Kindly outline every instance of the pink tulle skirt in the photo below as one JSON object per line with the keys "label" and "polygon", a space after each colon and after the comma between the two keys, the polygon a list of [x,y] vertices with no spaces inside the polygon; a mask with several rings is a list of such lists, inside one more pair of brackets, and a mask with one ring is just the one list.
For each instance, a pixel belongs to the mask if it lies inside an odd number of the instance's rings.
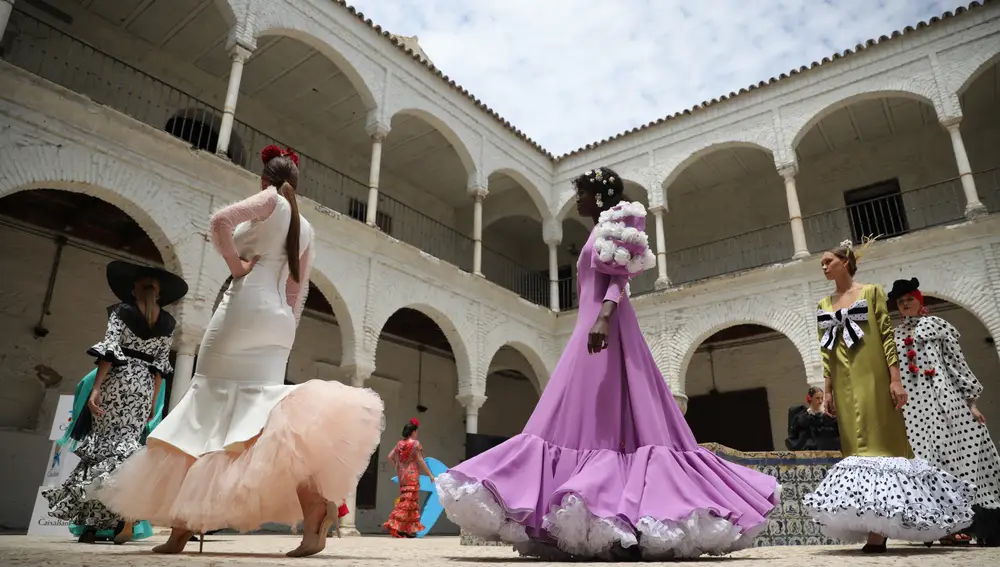
{"label": "pink tulle skirt", "polygon": [[198,532],[229,528],[248,532],[270,522],[295,526],[303,519],[297,491],[300,486],[309,486],[327,500],[339,503],[355,488],[381,438],[383,427],[383,402],[372,390],[349,387],[339,383],[314,380],[297,387],[272,409],[265,426],[256,439],[248,440],[243,451],[216,451],[195,458],[160,440],[150,438],[148,446],[131,456],[100,489],[98,497],[107,506],[124,517],[148,519],[153,525],[181,527]]}

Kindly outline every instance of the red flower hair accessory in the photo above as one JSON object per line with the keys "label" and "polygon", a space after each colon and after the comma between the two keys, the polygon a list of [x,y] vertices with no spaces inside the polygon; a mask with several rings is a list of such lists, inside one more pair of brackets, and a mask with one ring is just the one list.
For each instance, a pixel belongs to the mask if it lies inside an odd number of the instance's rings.
{"label": "red flower hair accessory", "polygon": [[415,427],[419,427],[419,421],[415,418],[411,418],[409,421],[409,423]]}
{"label": "red flower hair accessory", "polygon": [[271,160],[278,157],[288,157],[297,167],[299,164],[299,157],[292,149],[283,149],[275,145],[269,145],[261,151],[261,157],[262,163],[266,165]]}
{"label": "red flower hair accessory", "polygon": [[907,337],[904,339],[904,343],[906,346],[910,346],[914,344],[914,341],[912,337]]}

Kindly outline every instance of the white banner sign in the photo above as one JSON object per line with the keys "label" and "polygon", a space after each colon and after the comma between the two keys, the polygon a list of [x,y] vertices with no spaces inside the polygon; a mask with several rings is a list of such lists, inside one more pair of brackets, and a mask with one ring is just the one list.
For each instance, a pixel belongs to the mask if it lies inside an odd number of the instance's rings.
{"label": "white banner sign", "polygon": [[55,414],[49,439],[53,441],[59,440],[66,432],[72,420],[72,413],[74,402],[74,396],[70,395],[61,395],[59,399]]}
{"label": "white banner sign", "polygon": [[42,491],[49,487],[39,487],[37,494],[27,535],[32,537],[43,536],[67,537],[71,535],[68,522],[54,518],[49,515],[48,501],[42,496]]}

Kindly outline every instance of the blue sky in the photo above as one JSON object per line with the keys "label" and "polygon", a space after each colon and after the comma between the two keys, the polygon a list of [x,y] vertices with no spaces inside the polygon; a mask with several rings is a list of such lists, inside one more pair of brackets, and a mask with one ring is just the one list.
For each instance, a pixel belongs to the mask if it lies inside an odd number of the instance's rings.
{"label": "blue sky", "polygon": [[352,0],[354,6],[391,33],[419,37],[419,43],[435,65],[556,156],[809,63],[965,4],[952,0],[418,0]]}

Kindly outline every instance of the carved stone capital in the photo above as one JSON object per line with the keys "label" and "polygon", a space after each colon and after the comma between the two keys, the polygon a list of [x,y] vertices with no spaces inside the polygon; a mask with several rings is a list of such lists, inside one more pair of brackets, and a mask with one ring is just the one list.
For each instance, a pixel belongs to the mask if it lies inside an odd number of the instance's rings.
{"label": "carved stone capital", "polygon": [[557,246],[561,243],[563,236],[562,222],[558,219],[548,219],[543,222],[542,231],[543,241],[550,246]]}
{"label": "carved stone capital", "polygon": [[786,182],[794,179],[798,171],[797,164],[793,163],[787,163],[778,165],[777,170],[779,174],[783,177]]}
{"label": "carved stone capital", "polygon": [[950,131],[953,130],[957,130],[960,126],[962,120],[962,116],[948,116],[942,117],[939,121],[944,128]]}
{"label": "carved stone capital", "polygon": [[374,120],[370,118],[366,124],[366,131],[373,140],[379,142],[383,141],[387,137],[391,130],[390,125],[376,119]]}
{"label": "carved stone capital", "polygon": [[470,185],[467,190],[469,195],[476,201],[479,202],[483,201],[485,199],[489,192],[487,187],[482,185]]}
{"label": "carved stone capital", "polygon": [[375,368],[369,368],[364,365],[348,365],[340,367],[342,381],[354,387],[363,387],[368,378],[373,374]]}
{"label": "carved stone capital", "polygon": [[487,400],[486,396],[481,394],[467,393],[459,394],[456,398],[466,409],[467,413],[471,413],[478,414],[479,409],[484,405]]}

